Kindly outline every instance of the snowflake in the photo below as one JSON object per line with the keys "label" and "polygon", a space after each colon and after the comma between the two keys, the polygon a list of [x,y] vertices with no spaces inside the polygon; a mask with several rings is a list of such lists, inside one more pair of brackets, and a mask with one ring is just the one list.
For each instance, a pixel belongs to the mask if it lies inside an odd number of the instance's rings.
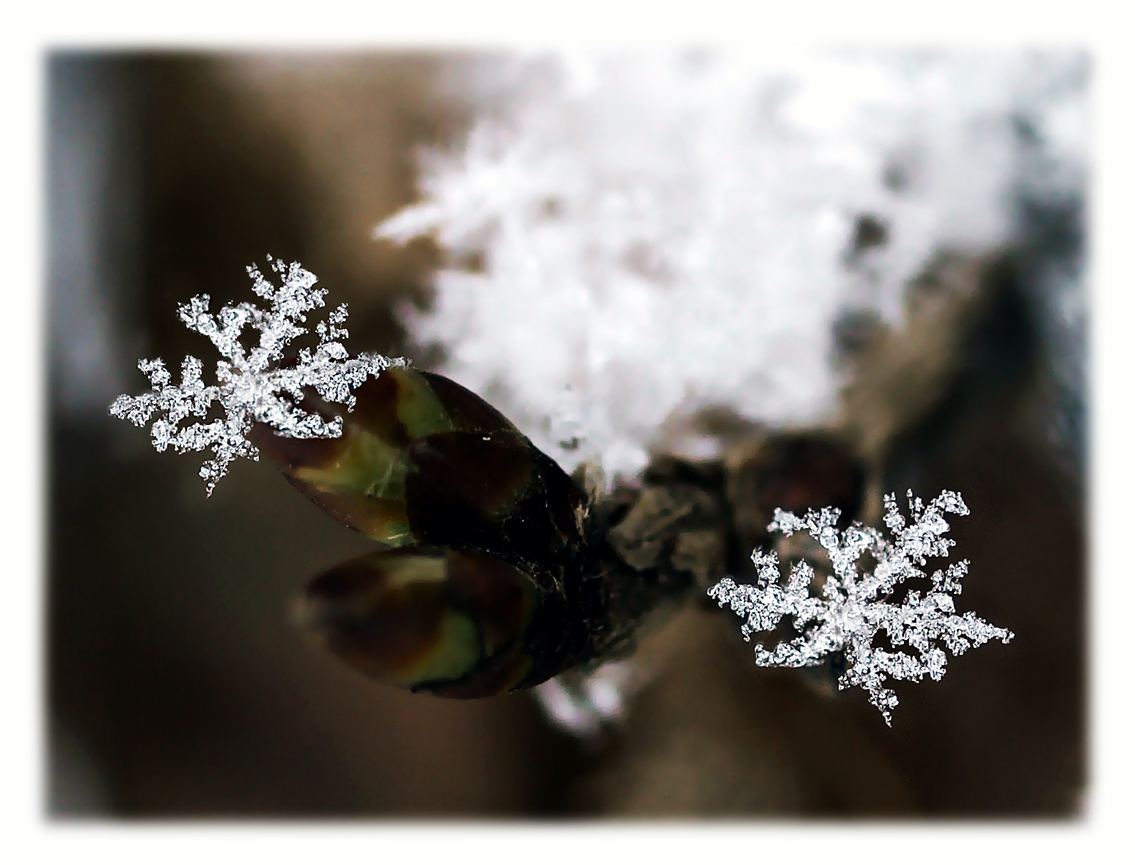
{"label": "snowflake", "polygon": [[[596,460],[610,479],[636,477],[659,449],[720,456],[716,441],[674,424],[702,408],[726,407],[745,419],[770,428],[819,424],[839,409],[841,376],[831,361],[833,325],[852,311],[901,327],[910,283],[941,248],[978,252],[1012,243],[1022,201],[1077,201],[1086,194],[1088,54],[1068,51],[737,51],[723,47],[703,50],[549,51],[447,64],[446,80],[471,108],[472,125],[464,140],[426,151],[419,174],[420,200],[377,227],[376,236],[398,243],[429,236],[444,253],[429,311],[406,306],[398,314],[416,343],[445,348],[441,372],[478,392],[494,392],[497,407],[567,470]],[[560,437],[556,424],[564,384],[571,384],[585,421],[578,434]],[[861,248],[856,240],[867,216],[885,228],[886,242]],[[1084,316],[1052,314],[1066,331]],[[1068,285],[1083,281],[1068,267]]]}
{"label": "snowflake", "polygon": [[[892,494],[885,497],[885,523],[895,541],[890,543],[879,531],[855,523],[841,533],[836,527],[840,510],[832,508],[808,512],[803,518],[777,509],[768,528],[787,537],[804,530],[826,550],[834,574],[826,578],[820,599],[809,592],[815,574],[809,563],[796,561],[784,586],[777,554],[754,551],[752,560],[757,570],[756,585],[738,585],[727,577],[709,590],[709,595],[746,619],[740,628],[747,641],[754,632],[772,630],[784,616],[793,616],[799,636],[770,650],[757,646],[755,654],[759,666],[802,667],[820,665],[835,655],[842,655],[845,670],[839,680],[839,688],[862,686],[890,726],[892,710],[899,704],[895,692],[883,686],[885,677],[916,682],[928,675],[936,681],[944,676],[947,656],[940,642],[955,656],[995,638],[1007,643],[1015,636],[1008,630],[992,626],[971,612],[956,615],[953,596],[960,594],[969,561],[963,560],[930,575],[931,589],[925,594],[911,589],[900,604],[884,601],[904,580],[928,578],[921,569],[929,557],[945,557],[955,542],[941,536],[950,529],[943,514],[967,515],[969,511],[959,493],[944,491],[927,506],[907,491],[912,524],[908,525]],[[893,649],[904,645],[917,652],[891,651],[872,645],[880,631],[884,631]],[[873,572],[860,574],[857,565],[866,552],[877,562]]]}
{"label": "snowflake", "polygon": [[[186,327],[208,337],[225,359],[217,362],[215,386],[203,384],[203,361],[188,355],[182,362],[181,385],[171,385],[171,376],[162,360],[141,360],[137,366],[151,379],[152,391],[135,397],[120,395],[109,408],[110,413],[142,427],[157,413],[151,429],[152,444],[160,452],[171,446],[180,453],[212,449],[215,458],[204,463],[199,472],[210,494],[235,457],[258,460],[258,450],[246,437],[254,421],[266,423],[285,436],[295,438],[335,438],[342,433],[341,417],[327,421],[298,407],[305,387],[312,387],[327,401],[354,407],[353,389],[390,366],[404,366],[407,361],[366,353],[352,358],[339,339],[346,338],[347,305],[338,307],[314,327],[320,339],[315,350],[301,349],[295,364],[279,367],[286,347],[296,338],[308,333],[306,313],[325,304],[326,289],[314,287],[318,277],[299,266],[267,257],[272,270],[281,276],[283,284],[277,288],[254,265],[247,267],[256,295],[272,303],[267,311],[250,302],[223,307],[216,316],[209,312],[210,296],[197,295],[177,310]],[[260,331],[259,344],[248,352],[239,339],[246,325]],[[180,424],[191,416],[205,419],[214,403],[219,403],[226,417],[205,423]]]}

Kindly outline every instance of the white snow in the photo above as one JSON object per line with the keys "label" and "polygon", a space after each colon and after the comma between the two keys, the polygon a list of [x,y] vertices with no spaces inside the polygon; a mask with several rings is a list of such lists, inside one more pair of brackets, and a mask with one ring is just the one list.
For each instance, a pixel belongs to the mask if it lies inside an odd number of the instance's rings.
{"label": "white snow", "polygon": [[[905,580],[928,578],[922,568],[930,557],[946,557],[954,542],[942,536],[950,529],[943,514],[968,515],[969,511],[959,493],[944,491],[927,506],[907,491],[912,524],[907,524],[892,494],[885,497],[885,523],[894,540],[888,542],[880,531],[854,523],[844,531],[837,530],[838,508],[810,511],[802,518],[778,509],[768,530],[787,536],[804,530],[826,550],[834,573],[826,579],[820,598],[808,591],[816,573],[806,561],[795,561],[785,584],[776,552],[754,551],[752,559],[758,575],[755,584],[738,584],[727,577],[709,590],[709,595],[744,618],[741,630],[747,641],[754,633],[773,630],[784,616],[791,616],[799,636],[770,650],[757,645],[754,655],[759,666],[805,667],[823,664],[834,654],[842,655],[845,671],[839,679],[839,688],[863,687],[888,724],[898,700],[894,691],[884,686],[885,679],[918,681],[928,675],[936,681],[944,676],[947,655],[941,644],[955,657],[994,638],[1008,644],[1014,633],[992,625],[970,612],[956,615],[954,597],[960,594],[969,563],[963,559],[929,575],[930,591],[909,590],[899,604],[887,600]],[[873,570],[860,572],[859,561],[866,553],[876,561]],[[885,634],[894,652],[872,645],[879,633]]]}
{"label": "white snow", "polygon": [[[163,360],[141,360],[138,367],[151,379],[151,391],[135,397],[119,395],[108,411],[141,427],[157,414],[151,428],[152,443],[159,452],[171,446],[180,453],[212,449],[215,458],[204,463],[199,473],[206,482],[208,496],[235,457],[258,459],[258,451],[246,437],[254,421],[266,422],[284,436],[299,438],[335,438],[343,431],[340,417],[327,421],[298,407],[305,387],[313,387],[324,399],[351,408],[354,404],[353,389],[391,365],[405,365],[405,361],[367,353],[352,358],[339,340],[347,337],[345,304],[328,313],[327,320],[316,324],[319,341],[314,351],[300,348],[295,365],[277,367],[291,341],[309,332],[303,324],[311,310],[324,306],[326,289],[315,288],[317,277],[296,264],[268,258],[272,270],[283,278],[278,289],[254,265],[247,268],[256,294],[272,303],[267,311],[251,303],[224,306],[215,316],[209,312],[210,296],[200,294],[178,309],[181,320],[190,329],[208,337],[223,357],[216,365],[216,386],[202,382],[203,362],[189,355],[183,360],[180,385],[174,385]],[[189,416],[205,419],[215,402],[222,408],[225,418],[180,426]],[[240,339],[246,326],[261,332],[257,346],[247,352]]]}

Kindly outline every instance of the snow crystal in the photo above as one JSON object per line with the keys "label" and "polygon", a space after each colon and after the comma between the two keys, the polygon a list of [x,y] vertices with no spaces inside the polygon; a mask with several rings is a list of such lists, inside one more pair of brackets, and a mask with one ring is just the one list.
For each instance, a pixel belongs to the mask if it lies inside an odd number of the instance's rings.
{"label": "snow crystal", "polygon": [[582,739],[592,739],[600,734],[604,727],[620,722],[625,715],[627,701],[643,683],[644,676],[631,661],[616,660],[606,662],[593,671],[572,670],[550,679],[534,688],[533,693],[548,719],[559,728]]}
{"label": "snow crystal", "polygon": [[[313,387],[324,400],[353,407],[352,390],[391,365],[402,366],[407,361],[366,353],[352,358],[339,340],[346,337],[347,306],[341,305],[315,326],[320,341],[314,351],[300,348],[295,364],[277,366],[290,342],[309,332],[303,324],[309,312],[325,305],[326,289],[315,288],[317,277],[297,264],[267,258],[272,270],[281,276],[283,285],[275,287],[255,265],[248,268],[255,294],[271,303],[267,310],[247,302],[223,307],[215,316],[209,312],[210,296],[197,295],[177,310],[186,327],[209,338],[223,358],[216,365],[216,385],[207,385],[202,381],[203,361],[188,355],[182,362],[180,385],[171,384],[171,375],[162,360],[141,360],[138,365],[151,381],[152,391],[136,396],[120,395],[109,408],[111,414],[143,427],[157,413],[151,428],[152,445],[160,452],[172,447],[180,453],[212,449],[215,458],[204,463],[198,473],[206,482],[208,496],[235,457],[258,459],[258,451],[246,437],[254,421],[268,424],[282,435],[295,438],[333,438],[342,434],[342,418],[328,420],[298,408],[305,387]],[[215,402],[224,410],[225,418],[180,426],[189,416],[205,419]],[[240,339],[246,326],[261,332],[257,346],[247,352]]]}
{"label": "snow crystal", "polygon": [[[890,543],[878,530],[854,523],[844,531],[837,530],[838,508],[809,511],[803,518],[777,509],[768,530],[788,536],[804,530],[827,551],[833,573],[825,581],[820,598],[808,591],[816,574],[807,562],[796,561],[784,581],[776,552],[754,551],[752,560],[758,572],[755,584],[737,584],[727,577],[709,590],[709,595],[744,618],[741,630],[747,641],[754,633],[772,631],[784,616],[792,616],[799,636],[770,650],[758,645],[754,655],[759,666],[804,667],[824,664],[833,654],[842,656],[845,670],[839,680],[839,688],[863,687],[888,724],[898,700],[894,691],[884,686],[884,679],[918,681],[927,675],[936,681],[944,676],[947,656],[940,643],[955,656],[995,638],[1007,644],[1015,635],[980,619],[973,613],[955,614],[954,596],[960,594],[969,563],[963,560],[930,575],[930,591],[910,590],[900,604],[885,601],[905,580],[928,578],[922,569],[930,557],[946,557],[954,542],[942,536],[950,529],[943,514],[967,515],[969,511],[959,493],[944,491],[927,506],[907,491],[912,524],[901,515],[893,493],[885,497],[885,523],[894,540]],[[915,652],[891,651],[872,645],[882,631],[894,650],[905,645]],[[867,554],[877,562],[872,572],[860,574],[859,561]]]}
{"label": "snow crystal", "polygon": [[[442,345],[447,357],[439,371],[484,394],[566,469],[597,458],[610,478],[638,473],[652,447],[672,448],[658,439],[670,420],[710,406],[727,406],[751,420],[775,426],[820,422],[834,412],[840,379],[831,365],[833,323],[844,311],[864,312],[894,323],[901,317],[903,286],[942,248],[985,252],[1011,239],[1015,194],[1022,180],[1021,129],[1027,126],[1053,166],[1045,182],[1054,189],[1082,184],[1085,157],[1083,57],[1073,52],[789,54],[681,52],[600,55],[581,53],[461,67],[463,91],[480,115],[462,146],[425,155],[420,202],[379,226],[377,236],[400,242],[428,233],[450,256],[435,278],[436,300],[427,314],[407,308],[403,317],[418,343]],[[561,446],[550,424],[565,385],[571,386],[586,423],[570,450]],[[885,241],[855,252],[856,227],[865,215],[883,228]]]}

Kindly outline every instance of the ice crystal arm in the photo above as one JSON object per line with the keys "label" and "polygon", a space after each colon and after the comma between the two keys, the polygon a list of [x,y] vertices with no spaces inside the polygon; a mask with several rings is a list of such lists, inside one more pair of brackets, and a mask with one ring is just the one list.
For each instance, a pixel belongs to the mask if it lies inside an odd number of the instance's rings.
{"label": "ice crystal arm", "polygon": [[[727,577],[709,590],[709,595],[744,618],[741,630],[747,641],[753,633],[772,631],[784,616],[791,616],[798,636],[771,649],[758,646],[754,652],[758,666],[812,667],[839,655],[843,670],[838,687],[863,687],[888,724],[899,699],[885,680],[942,679],[948,652],[956,656],[995,638],[1007,644],[1014,635],[981,619],[971,612],[957,615],[953,597],[960,594],[969,563],[963,559],[929,575],[922,570],[929,558],[946,557],[954,542],[944,537],[949,528],[944,514],[967,515],[969,511],[959,493],[944,491],[928,505],[907,491],[911,523],[900,513],[894,494],[885,497],[885,524],[893,539],[888,541],[881,532],[855,523],[843,532],[836,528],[839,510],[830,507],[801,517],[777,509],[768,530],[787,536],[804,530],[826,550],[832,569],[818,598],[810,589],[815,573],[807,563],[796,561],[786,581],[782,577],[777,553],[755,550],[752,559],[757,571],[755,583],[739,585]],[[908,590],[900,602],[889,600],[902,583],[911,579],[929,580],[929,591]],[[869,573],[858,570],[865,555],[876,561]],[[874,645],[880,634],[890,643],[890,650]]]}
{"label": "ice crystal arm", "polygon": [[[174,385],[163,360],[141,360],[138,367],[150,378],[151,390],[138,396],[120,395],[109,408],[110,413],[142,427],[154,417],[150,436],[158,452],[172,447],[179,452],[212,450],[214,457],[203,464],[199,473],[206,482],[208,496],[236,457],[258,459],[258,450],[246,437],[254,421],[268,424],[282,435],[295,438],[331,438],[342,434],[342,418],[328,420],[298,407],[305,388],[312,387],[324,400],[353,407],[353,389],[390,366],[404,366],[407,361],[366,353],[353,358],[339,340],[346,337],[347,306],[339,306],[314,326],[320,340],[314,349],[301,348],[294,364],[280,365],[285,351],[295,339],[308,333],[307,314],[325,304],[326,289],[316,288],[317,277],[297,264],[269,258],[270,267],[283,281],[277,288],[255,265],[248,268],[255,294],[269,302],[267,310],[249,302],[222,307],[216,315],[209,312],[210,296],[200,294],[178,308],[179,317],[188,328],[209,338],[223,358],[216,365],[216,384],[208,385],[202,380],[203,362],[188,355],[182,363],[180,384]],[[182,425],[191,416],[205,420],[215,403],[219,405],[225,417]],[[257,344],[247,350],[241,338],[246,328],[260,332]]]}

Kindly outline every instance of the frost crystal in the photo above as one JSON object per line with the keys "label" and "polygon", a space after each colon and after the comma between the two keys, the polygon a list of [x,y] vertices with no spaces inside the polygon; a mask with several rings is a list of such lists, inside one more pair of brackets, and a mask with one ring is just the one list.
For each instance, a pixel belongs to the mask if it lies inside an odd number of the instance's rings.
{"label": "frost crystal", "polygon": [[[390,366],[404,366],[407,361],[366,353],[353,358],[339,340],[349,335],[344,326],[348,315],[346,305],[341,305],[315,326],[320,341],[314,351],[301,348],[295,363],[284,368],[277,365],[291,341],[307,333],[307,312],[325,305],[326,289],[315,288],[317,277],[300,266],[267,257],[272,270],[281,276],[283,283],[278,289],[254,265],[247,268],[256,294],[271,303],[267,311],[250,302],[223,307],[216,316],[209,312],[210,296],[200,294],[178,308],[179,316],[188,328],[210,338],[224,359],[217,362],[216,385],[203,384],[203,361],[188,355],[182,362],[181,385],[171,385],[171,375],[162,360],[141,360],[138,365],[154,385],[150,392],[135,397],[119,395],[108,411],[141,427],[158,413],[151,429],[152,442],[159,453],[171,446],[180,453],[211,448],[216,458],[205,462],[198,473],[207,483],[207,496],[237,456],[258,460],[258,450],[246,437],[254,421],[266,423],[285,436],[295,438],[335,438],[342,433],[341,417],[329,421],[298,407],[305,387],[313,387],[324,400],[354,407],[353,389]],[[216,401],[224,411],[225,418],[178,427],[189,416],[205,419]],[[248,352],[239,339],[246,325],[260,331],[259,344]]]}
{"label": "frost crystal", "polygon": [[[928,578],[922,568],[929,557],[946,557],[954,541],[941,537],[950,529],[943,514],[967,515],[969,511],[959,493],[944,491],[927,506],[907,491],[912,524],[908,525],[892,494],[885,497],[885,523],[895,541],[889,543],[879,531],[854,523],[845,531],[837,530],[838,508],[809,511],[803,518],[777,509],[768,528],[787,537],[804,530],[827,551],[833,573],[825,579],[820,599],[809,592],[815,573],[805,561],[795,562],[784,586],[777,554],[754,551],[752,560],[758,572],[755,585],[738,585],[727,577],[709,590],[709,595],[746,619],[740,628],[747,641],[754,632],[772,630],[784,616],[793,616],[795,628],[801,635],[772,649],[756,648],[756,663],[761,666],[802,667],[820,665],[834,655],[842,656],[844,668],[838,687],[862,686],[890,726],[892,709],[899,703],[894,691],[884,687],[884,678],[918,681],[927,675],[937,681],[944,675],[947,657],[941,643],[955,656],[995,638],[1007,643],[1015,636],[1008,630],[992,626],[971,612],[956,615],[953,596],[960,594],[969,561],[963,560],[928,576],[932,587],[926,594],[910,589],[900,604],[885,600],[904,580]],[[881,630],[895,649],[905,645],[915,652],[890,651],[872,645]],[[860,575],[857,564],[866,552],[877,562],[873,572]]]}

